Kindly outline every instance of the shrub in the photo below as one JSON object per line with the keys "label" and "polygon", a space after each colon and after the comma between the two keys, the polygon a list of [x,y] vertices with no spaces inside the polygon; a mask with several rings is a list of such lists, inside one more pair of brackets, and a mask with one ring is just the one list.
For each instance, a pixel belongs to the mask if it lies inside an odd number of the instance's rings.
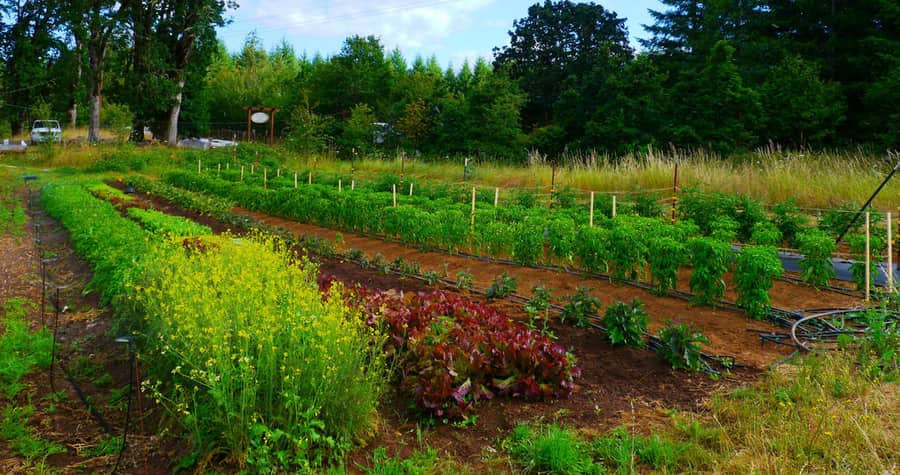
{"label": "shrub", "polygon": [[642,348],[646,346],[643,335],[646,330],[649,317],[641,302],[635,299],[629,305],[623,302],[615,302],[608,307],[602,322],[607,330],[607,336],[613,345],[619,345],[623,344],[635,348]]}
{"label": "shrub", "polygon": [[767,316],[771,307],[769,292],[773,283],[773,279],[781,275],[783,269],[775,248],[765,247],[747,246],[742,249],[738,256],[734,276],[734,280],[738,295],[737,304],[746,310],[748,315],[755,319],[761,319]]}

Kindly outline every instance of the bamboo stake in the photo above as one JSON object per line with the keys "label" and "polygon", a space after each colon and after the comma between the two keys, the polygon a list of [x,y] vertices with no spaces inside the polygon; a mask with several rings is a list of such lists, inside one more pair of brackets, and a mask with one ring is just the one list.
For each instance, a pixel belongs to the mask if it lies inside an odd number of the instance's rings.
{"label": "bamboo stake", "polygon": [[411,182],[409,186],[409,196],[412,196],[413,194],[413,183]]}
{"label": "bamboo stake", "polygon": [[476,195],[476,187],[473,187],[472,190],[471,213],[471,233],[474,234],[475,215]]}
{"label": "bamboo stake", "polygon": [[867,303],[870,299],[870,213],[866,211],[865,218],[865,227],[866,231],[865,240],[865,296]]}
{"label": "bamboo stake", "polygon": [[499,199],[499,187],[495,187],[494,208],[495,206],[495,209],[498,205]]}
{"label": "bamboo stake", "polygon": [[393,184],[392,187],[392,193],[393,203],[393,207],[397,207],[397,201],[396,184]]}
{"label": "bamboo stake", "polygon": [[595,192],[592,191],[590,194],[590,202],[589,223],[589,227],[593,227],[594,217],[594,208],[595,196]]}
{"label": "bamboo stake", "polygon": [[888,265],[887,280],[888,290],[892,292],[894,290],[893,277],[894,270],[893,267],[892,244],[892,229],[891,214],[889,211],[887,214],[887,257]]}
{"label": "bamboo stake", "polygon": [[298,175],[295,171],[294,176],[294,188],[297,189],[298,187]]}
{"label": "bamboo stake", "polygon": [[616,201],[616,195],[613,195],[612,198],[612,208],[611,217],[614,218],[616,217],[616,208],[617,210]]}

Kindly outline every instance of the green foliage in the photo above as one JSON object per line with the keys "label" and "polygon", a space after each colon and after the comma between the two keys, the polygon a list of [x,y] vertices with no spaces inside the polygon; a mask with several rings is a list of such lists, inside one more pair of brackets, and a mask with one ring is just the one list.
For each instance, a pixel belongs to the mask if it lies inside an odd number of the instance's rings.
{"label": "green foliage", "polygon": [[596,315],[599,311],[601,307],[601,301],[589,293],[592,289],[583,287],[579,287],[575,294],[570,297],[568,302],[564,307],[559,320],[564,323],[568,320],[573,321],[576,325],[584,327],[589,326],[590,322],[590,317]]}
{"label": "green foliage", "polygon": [[0,326],[0,390],[9,398],[14,398],[25,386],[20,380],[26,375],[38,368],[43,368],[49,366],[50,358],[51,334],[45,329],[33,333],[29,330],[25,317],[33,305],[30,301],[19,298],[11,298],[3,304],[3,320]]}
{"label": "green foliage", "polygon": [[769,292],[773,283],[773,279],[781,275],[783,269],[775,248],[766,246],[748,246],[743,248],[737,256],[734,277],[734,281],[738,294],[737,304],[746,310],[750,318],[761,319],[767,316],[771,306]]}
{"label": "green foliage", "polygon": [[[866,236],[863,234],[848,236],[847,242],[854,259],[850,266],[852,280],[856,284],[857,290],[861,290],[865,289],[866,275],[865,263],[866,257]],[[873,282],[878,274],[878,265],[886,250],[886,238],[882,232],[875,232],[873,229],[869,239],[869,255],[870,263],[869,276],[870,282]]]}
{"label": "green foliage", "polygon": [[686,264],[688,255],[686,246],[679,240],[669,237],[659,237],[650,241],[650,246],[649,251],[650,257],[649,261],[651,273],[655,287],[654,292],[658,295],[665,295],[668,290],[675,289],[677,281],[677,274],[680,267]]}
{"label": "green foliage", "polygon": [[130,131],[130,127],[133,121],[134,115],[127,104],[118,104],[111,102],[104,102],[101,107],[101,126],[109,130],[115,137],[117,141],[124,142],[129,137]]}
{"label": "green foliage", "polygon": [[799,263],[803,280],[807,283],[817,288],[826,288],[829,284],[830,279],[835,275],[831,257],[837,247],[832,237],[824,232],[817,229],[810,229],[797,236],[798,247],[800,252],[804,257]]}
{"label": "green foliage", "polygon": [[291,112],[289,118],[289,127],[285,142],[285,146],[291,150],[307,154],[324,152],[330,140],[328,133],[331,125],[329,119],[318,114],[312,110],[308,98],[304,98],[304,103],[297,105]]}
{"label": "green foliage", "polygon": [[618,427],[609,433],[590,442],[590,450],[599,461],[605,466],[615,470],[619,473],[638,473],[638,464],[645,465],[654,470],[673,473],[683,469],[691,463],[693,453],[699,449],[691,442],[677,442],[656,434],[645,437],[639,436],[629,432],[625,427]]}
{"label": "green foliage", "polygon": [[366,475],[428,475],[440,473],[441,462],[438,451],[432,448],[422,452],[416,452],[406,459],[394,458],[388,457],[385,447],[377,447],[372,452],[372,467],[359,467]]}
{"label": "green foliage", "polygon": [[614,346],[623,344],[635,348],[642,348],[647,345],[642,336],[646,331],[649,318],[648,314],[643,308],[643,303],[634,298],[630,305],[623,302],[616,302],[607,307],[602,323],[607,328],[607,337]]}
{"label": "green foliage", "polygon": [[782,233],[779,229],[776,223],[767,221],[757,223],[753,228],[750,242],[756,245],[763,246],[780,247],[782,242]]}
{"label": "green foliage", "polygon": [[691,301],[692,304],[715,306],[716,302],[724,296],[725,286],[723,275],[730,269],[732,253],[730,244],[710,237],[693,238],[687,243],[693,268],[690,279],[690,290],[695,294]]}
{"label": "green foliage", "polygon": [[456,282],[455,287],[460,290],[464,291],[469,290],[473,287],[474,283],[474,276],[471,272],[465,271],[459,271],[456,275]]}
{"label": "green foliage", "polygon": [[14,198],[0,199],[0,235],[9,234],[21,238],[24,234],[24,225],[26,221],[26,214],[20,199]]}
{"label": "green foliage", "polygon": [[510,436],[503,441],[503,446],[519,465],[523,473],[551,473],[564,475],[573,474],[592,474],[601,472],[600,468],[594,464],[585,444],[572,431],[555,425],[534,427],[530,425],[520,424],[514,428]]}
{"label": "green foliage", "polygon": [[485,290],[485,296],[489,299],[500,299],[505,298],[515,293],[517,285],[518,278],[510,276],[506,271],[503,274],[497,275],[491,285]]}
{"label": "green foliage", "polygon": [[0,419],[0,439],[7,441],[11,449],[17,454],[29,460],[36,459],[44,459],[52,455],[67,452],[64,447],[53,442],[42,439],[27,425],[34,412],[34,407],[30,404],[23,406],[16,406],[12,404],[8,404],[3,407],[2,419]]}
{"label": "green foliage", "polygon": [[212,231],[208,226],[202,225],[179,216],[172,216],[155,210],[133,207],[128,209],[127,213],[129,217],[139,222],[148,231],[161,237],[172,236],[177,237],[202,236],[211,235]]}
{"label": "green foliage", "polygon": [[900,378],[900,323],[895,316],[881,308],[874,308],[863,312],[859,318],[867,327],[864,335],[855,339],[859,347],[858,358],[864,373],[870,378],[880,380],[894,381]]}
{"label": "green foliage", "polygon": [[783,238],[791,246],[797,246],[797,237],[806,225],[808,221],[808,217],[798,208],[794,199],[789,199],[775,205],[772,210],[773,220],[781,233]]}
{"label": "green foliage", "polygon": [[701,359],[701,349],[700,344],[709,344],[708,339],[699,332],[693,329],[686,324],[676,324],[669,322],[666,327],[661,328],[658,333],[662,345],[657,351],[663,359],[671,364],[674,369],[682,369],[696,371],[703,369],[703,363]]}
{"label": "green foliage", "polygon": [[737,238],[737,236],[740,225],[737,221],[728,216],[721,216],[714,219],[710,224],[711,230],[710,237],[729,244],[733,243]]}

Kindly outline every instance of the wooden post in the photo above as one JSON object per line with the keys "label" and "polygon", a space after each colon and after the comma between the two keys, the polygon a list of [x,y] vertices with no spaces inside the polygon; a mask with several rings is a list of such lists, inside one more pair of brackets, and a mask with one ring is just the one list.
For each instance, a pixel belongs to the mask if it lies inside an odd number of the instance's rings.
{"label": "wooden post", "polygon": [[198,159],[198,174],[201,173],[201,161],[202,160]]}
{"label": "wooden post", "polygon": [[308,177],[308,184],[312,185],[312,172],[309,172]]}
{"label": "wooden post", "polygon": [[413,184],[411,181],[409,188],[409,196],[412,196],[413,194]]}
{"label": "wooden post", "polygon": [[590,194],[589,218],[589,227],[593,227],[594,217],[595,192],[592,191]]}
{"label": "wooden post", "polygon": [[886,217],[887,229],[887,260],[888,264],[887,281],[888,290],[892,292],[894,287],[893,282],[893,267],[892,244],[892,229],[891,214],[892,213],[888,212]]}
{"label": "wooden post", "polygon": [[612,195],[612,200],[611,217],[614,218],[616,217],[617,206],[616,205],[616,195]]}
{"label": "wooden post", "polygon": [[281,167],[279,166],[277,169],[276,177],[280,177],[280,171]]}
{"label": "wooden post", "polygon": [[342,181],[343,180],[339,179],[338,186],[338,191],[341,192],[342,192]]}
{"label": "wooden post", "polygon": [[241,169],[240,181],[243,182],[244,178],[244,167],[242,164]]}
{"label": "wooden post", "polygon": [[865,239],[865,298],[867,302],[870,300],[870,229],[870,213],[866,211],[865,218],[865,232],[866,230]]}
{"label": "wooden post", "polygon": [[474,234],[475,215],[476,199],[476,187],[473,186],[472,190],[471,213],[471,233]]}
{"label": "wooden post", "polygon": [[351,180],[351,191],[355,190],[355,180]]}
{"label": "wooden post", "polygon": [[251,163],[251,168],[250,172],[251,176],[254,175],[255,169],[255,164]]}
{"label": "wooden post", "polygon": [[264,189],[267,189],[267,168],[264,168]]}
{"label": "wooden post", "polygon": [[494,208],[495,206],[495,209],[498,205],[499,201],[499,187],[495,187]]}
{"label": "wooden post", "polygon": [[221,168],[221,163],[217,164],[217,177],[220,176]]}
{"label": "wooden post", "polygon": [[393,184],[392,187],[392,191],[393,207],[397,207],[397,201],[396,184]]}
{"label": "wooden post", "polygon": [[294,188],[297,189],[298,187],[298,175],[295,171],[294,176]]}

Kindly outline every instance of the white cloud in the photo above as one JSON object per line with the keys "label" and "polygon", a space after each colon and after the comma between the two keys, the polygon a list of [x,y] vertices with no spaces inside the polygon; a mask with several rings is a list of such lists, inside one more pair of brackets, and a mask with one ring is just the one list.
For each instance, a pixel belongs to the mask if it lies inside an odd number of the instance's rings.
{"label": "white cloud", "polygon": [[396,46],[402,49],[424,49],[435,51],[445,48],[443,40],[472,28],[478,28],[477,12],[497,0],[349,0],[333,1],[311,0],[252,0],[243,3],[239,12],[241,19],[232,27],[247,32],[254,30],[263,37],[282,36],[300,36],[319,39],[342,39],[354,34],[379,36],[387,50]]}

